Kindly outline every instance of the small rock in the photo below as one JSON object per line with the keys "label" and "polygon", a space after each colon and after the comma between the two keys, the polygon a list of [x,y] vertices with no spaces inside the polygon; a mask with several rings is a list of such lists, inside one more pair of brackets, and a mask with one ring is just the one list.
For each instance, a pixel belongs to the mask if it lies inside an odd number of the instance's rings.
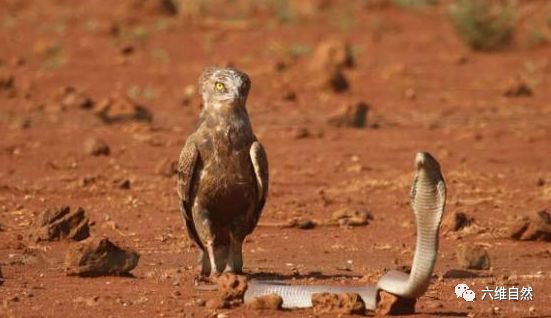
{"label": "small rock", "polygon": [[76,89],[75,87],[70,86],[66,86],[58,93],[57,99],[59,102],[62,109],[78,109],[76,108],[85,109],[91,109],[94,105],[94,101],[85,93]]}
{"label": "small rock", "polygon": [[361,128],[366,126],[367,122],[367,115],[369,108],[367,104],[363,102],[357,102],[359,103],[351,104],[347,105],[341,108],[339,111],[332,115],[327,119],[327,123],[333,126],[338,127],[352,127]]}
{"label": "small rock", "polygon": [[355,314],[364,315],[366,309],[363,301],[359,295],[355,293],[342,293],[338,294],[326,293],[316,293],[312,295],[312,302],[314,313],[350,314]]}
{"label": "small rock", "polygon": [[72,212],[68,206],[66,206],[59,208],[50,208],[43,211],[37,218],[34,226],[31,231],[30,237],[36,241],[49,241],[65,239],[79,240],[83,240],[89,237],[89,220],[84,210],[80,207]]}
{"label": "small rock", "polygon": [[297,95],[295,91],[291,90],[288,90],[284,92],[283,96],[283,100],[288,101],[289,101],[293,102],[297,100]]}
{"label": "small rock", "polygon": [[353,67],[355,63],[354,60],[351,46],[347,43],[337,39],[330,39],[319,44],[316,48],[310,63],[310,68],[314,71],[331,71],[344,68],[349,68]]}
{"label": "small rock", "polygon": [[302,221],[298,221],[296,227],[300,229],[311,229],[315,228],[316,224],[316,223],[311,220],[300,220]]}
{"label": "small rock", "polygon": [[486,250],[481,246],[473,245],[469,244],[465,244],[459,246],[457,253],[457,259],[460,265],[466,269],[470,269],[485,270],[490,268],[490,259],[488,254]]}
{"label": "small rock", "polygon": [[115,180],[114,182],[117,188],[122,189],[123,189],[127,190],[131,188],[131,181],[128,179],[117,179],[119,180]]}
{"label": "small rock", "polygon": [[537,240],[538,241],[542,241],[551,242],[551,214],[548,209],[544,209],[539,211],[532,216],[519,219],[516,223],[511,226],[510,237],[516,240],[531,241]]}
{"label": "small rock", "polygon": [[93,306],[97,305],[99,298],[99,296],[87,297],[78,296],[72,301],[75,303],[82,303],[87,305],[88,306]]}
{"label": "small rock", "polygon": [[0,72],[0,91],[13,91],[15,88],[15,76],[12,74],[5,72]]}
{"label": "small rock", "polygon": [[109,145],[102,140],[103,139],[93,138],[94,137],[87,139],[84,145],[84,150],[86,154],[95,156],[99,156],[103,155],[106,156],[110,154],[110,149]]}
{"label": "small rock", "polygon": [[99,102],[94,109],[95,112],[103,122],[110,124],[110,123],[134,121],[143,122],[152,122],[153,116],[150,110],[143,106],[137,104],[128,98],[115,95]]}
{"label": "small rock", "polygon": [[232,301],[243,302],[243,298],[248,286],[247,278],[245,276],[229,273],[225,273],[218,277],[216,281],[221,299],[228,301]]}
{"label": "small rock", "polygon": [[177,161],[168,159],[163,159],[157,164],[156,169],[156,173],[166,177],[170,177],[174,176],[177,172],[177,165],[178,165]]}
{"label": "small rock", "polygon": [[517,77],[510,79],[506,86],[504,90],[504,96],[507,97],[525,97],[532,96],[533,92],[531,88],[521,77],[517,76]]}
{"label": "small rock", "polygon": [[140,257],[138,253],[132,250],[127,249],[123,249],[109,241],[107,238],[91,238],[70,247],[65,256],[65,267],[68,275],[89,276],[114,275],[128,274],[133,269],[137,266]]}
{"label": "small rock", "polygon": [[469,226],[473,223],[474,219],[471,217],[462,212],[458,212],[456,211],[445,218],[442,225],[443,229],[447,230],[448,231],[458,231]]}
{"label": "small rock", "polygon": [[344,92],[348,90],[350,85],[344,73],[340,70],[335,70],[322,73],[318,78],[318,86],[325,89],[331,89],[333,92],[340,93]]}
{"label": "small rock", "polygon": [[331,220],[337,223],[342,226],[360,226],[367,225],[371,219],[373,221],[373,217],[370,212],[348,209],[342,209],[333,213]]}
{"label": "small rock", "polygon": [[249,301],[246,305],[249,308],[257,310],[279,310],[282,308],[283,300],[279,295],[275,294],[269,294],[262,296],[256,297]]}
{"label": "small rock", "polygon": [[384,291],[379,291],[380,300],[377,305],[376,312],[377,315],[407,315],[415,313],[415,309],[416,299],[408,299],[399,297]]}
{"label": "small rock", "polygon": [[215,297],[206,301],[205,306],[206,307],[210,309],[220,309],[229,308],[230,306],[230,304],[226,300],[216,297]]}
{"label": "small rock", "polygon": [[416,98],[417,95],[415,89],[411,88],[409,88],[404,91],[404,96],[408,99],[412,100]]}

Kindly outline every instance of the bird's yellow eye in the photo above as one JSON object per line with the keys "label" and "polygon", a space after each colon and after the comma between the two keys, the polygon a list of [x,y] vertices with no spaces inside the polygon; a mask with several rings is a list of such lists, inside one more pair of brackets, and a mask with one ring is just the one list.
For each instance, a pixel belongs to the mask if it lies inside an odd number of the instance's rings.
{"label": "bird's yellow eye", "polygon": [[225,86],[224,84],[220,82],[216,82],[215,85],[215,89],[219,91],[221,91],[225,90]]}

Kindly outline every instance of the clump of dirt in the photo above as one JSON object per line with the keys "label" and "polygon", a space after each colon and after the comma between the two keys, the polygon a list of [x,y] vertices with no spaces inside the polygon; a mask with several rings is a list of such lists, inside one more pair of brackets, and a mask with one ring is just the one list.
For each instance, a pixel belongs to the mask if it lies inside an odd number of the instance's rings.
{"label": "clump of dirt", "polygon": [[220,298],[232,303],[242,303],[244,295],[248,287],[248,282],[245,276],[229,273],[225,273],[216,280],[219,290]]}
{"label": "clump of dirt", "polygon": [[137,266],[140,257],[137,252],[129,249],[124,249],[114,244],[106,238],[92,238],[74,245],[67,251],[65,258],[65,266],[67,275],[87,276],[116,275],[120,275],[127,274]]}
{"label": "clump of dirt", "polygon": [[337,39],[333,39],[320,43],[316,48],[309,66],[312,73],[316,78],[315,85],[323,89],[329,89],[335,92],[343,92],[349,89],[349,82],[344,72],[344,69],[353,67],[355,63],[353,57],[351,48],[349,44]]}
{"label": "clump of dirt", "polygon": [[114,186],[119,189],[127,190],[131,188],[131,181],[128,179],[117,179],[113,181]]}
{"label": "clump of dirt", "polygon": [[367,116],[369,107],[366,103],[362,102],[356,102],[358,103],[344,105],[335,113],[329,116],[327,120],[327,124],[337,127],[349,127],[362,128],[366,126],[367,122]]}
{"label": "clump of dirt", "polygon": [[503,93],[505,97],[528,97],[533,95],[533,91],[529,84],[521,77],[517,76],[518,77],[511,78],[507,84],[505,88]]}
{"label": "clump of dirt", "polygon": [[363,226],[369,224],[369,221],[373,220],[373,216],[369,212],[345,208],[334,212],[331,218],[331,221],[336,223],[343,227],[350,226]]}
{"label": "clump of dirt", "polygon": [[459,263],[463,268],[467,269],[486,270],[490,268],[490,258],[488,253],[486,249],[481,246],[477,245],[469,244],[463,244],[465,245],[460,245],[457,251],[457,259]]}
{"label": "clump of dirt", "polygon": [[459,212],[455,211],[447,216],[444,220],[442,224],[442,228],[447,232],[451,231],[454,232],[459,231],[465,228],[470,226],[474,223],[474,218],[468,215],[463,212]]}
{"label": "clump of dirt", "polygon": [[536,240],[551,242],[551,214],[548,209],[543,209],[534,214],[533,216],[521,218],[511,225],[510,237],[516,240],[528,241],[532,241]]}
{"label": "clump of dirt", "polygon": [[62,110],[73,109],[90,109],[94,107],[94,102],[92,98],[88,96],[85,92],[81,91],[76,88],[72,86],[64,86],[61,90],[57,95],[56,100]]}
{"label": "clump of dirt", "polygon": [[230,273],[225,273],[215,279],[217,287],[218,294],[214,297],[206,301],[205,306],[211,309],[217,309],[228,308],[241,305],[244,301],[244,295],[248,287],[247,277]]}
{"label": "clump of dirt", "polygon": [[338,39],[331,39],[323,42],[318,45],[315,50],[312,58],[310,62],[310,68],[314,71],[324,71],[348,68],[352,68],[355,64],[354,58],[350,44]]}
{"label": "clump of dirt", "polygon": [[172,16],[178,14],[178,1],[172,0],[133,0],[129,1],[121,2],[118,9],[121,14],[127,14],[131,13],[135,14],[139,16],[143,14],[159,14]]}
{"label": "clump of dirt", "polygon": [[83,240],[89,237],[89,220],[84,210],[80,207],[74,211],[71,212],[70,207],[66,206],[58,208],[48,208],[38,215],[33,228],[31,229],[30,238],[36,241],[49,241],[65,239],[78,240],[76,241]]}
{"label": "clump of dirt", "polygon": [[167,177],[171,177],[177,173],[177,165],[178,165],[177,161],[168,159],[162,159],[157,165],[155,170],[157,174]]}
{"label": "clump of dirt", "polygon": [[6,72],[2,71],[1,73],[0,71],[0,92],[2,92],[6,93],[8,97],[14,97],[16,94],[15,81],[15,77],[13,74]]}
{"label": "clump of dirt", "polygon": [[376,314],[384,316],[389,315],[409,315],[415,313],[415,309],[416,299],[410,299],[399,297],[395,295],[388,293],[382,290],[379,294],[380,300],[377,305]]}
{"label": "clump of dirt", "polygon": [[91,137],[86,140],[84,144],[84,152],[89,155],[96,156],[107,156],[111,153],[109,145],[106,142],[99,138]]}
{"label": "clump of dirt", "polygon": [[123,122],[130,122],[134,121],[151,123],[153,119],[153,115],[151,111],[144,106],[138,104],[126,97],[122,97],[119,95],[114,95],[101,101],[94,107],[94,111],[102,121],[108,124]]}
{"label": "clump of dirt", "polygon": [[330,90],[336,93],[340,93],[344,92],[348,90],[350,86],[349,82],[345,75],[343,71],[339,69],[333,69],[335,70],[330,70],[320,73],[318,76],[317,75],[313,85],[323,90]]}
{"label": "clump of dirt", "polygon": [[328,293],[316,293],[312,295],[312,302],[314,313],[348,314],[355,314],[364,315],[366,310],[365,304],[360,296],[355,293],[342,293],[338,294]]}
{"label": "clump of dirt", "polygon": [[282,308],[283,300],[279,295],[275,294],[269,294],[262,296],[256,297],[246,303],[246,306],[251,309],[258,310],[279,310]]}

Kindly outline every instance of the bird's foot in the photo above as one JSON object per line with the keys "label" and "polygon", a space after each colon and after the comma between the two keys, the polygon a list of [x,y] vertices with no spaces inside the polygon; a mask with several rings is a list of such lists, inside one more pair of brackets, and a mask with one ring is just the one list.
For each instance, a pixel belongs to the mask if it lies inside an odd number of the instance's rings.
{"label": "bird's foot", "polygon": [[195,276],[193,280],[194,284],[194,287],[199,290],[213,291],[218,289],[217,284],[215,280],[212,280],[211,276],[210,276],[199,275]]}

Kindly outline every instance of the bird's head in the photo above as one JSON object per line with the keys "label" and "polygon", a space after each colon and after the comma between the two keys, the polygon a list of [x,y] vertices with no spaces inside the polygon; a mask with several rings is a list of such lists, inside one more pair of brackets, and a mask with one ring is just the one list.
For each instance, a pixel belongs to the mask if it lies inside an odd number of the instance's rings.
{"label": "bird's head", "polygon": [[200,77],[199,82],[199,87],[204,107],[245,107],[246,100],[251,86],[251,82],[247,74],[238,70],[231,68],[220,68],[212,67],[205,70]]}

